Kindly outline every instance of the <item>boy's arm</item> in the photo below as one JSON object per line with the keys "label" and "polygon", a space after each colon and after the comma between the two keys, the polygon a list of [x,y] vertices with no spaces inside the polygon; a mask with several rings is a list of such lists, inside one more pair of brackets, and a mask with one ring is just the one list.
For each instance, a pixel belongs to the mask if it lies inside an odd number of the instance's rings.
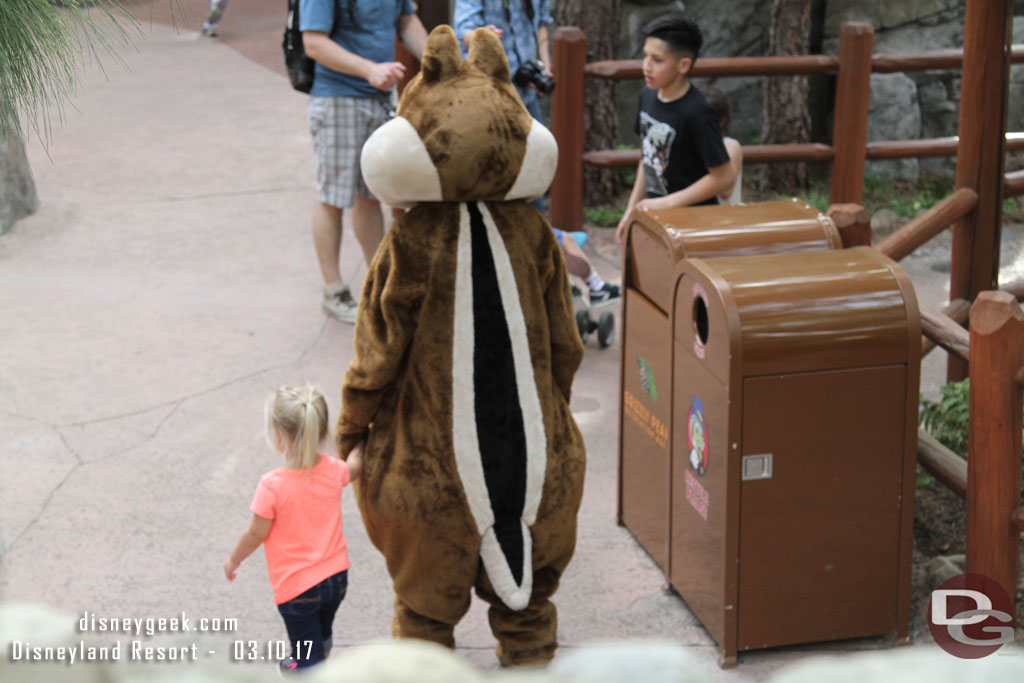
{"label": "boy's arm", "polygon": [[[303,32],[303,46],[308,57],[334,71],[366,79],[373,87],[386,92],[398,83],[405,73],[405,67],[399,62],[375,63],[346,49],[331,39],[326,32],[308,30]],[[422,44],[419,52],[422,54]]]}
{"label": "boy's arm", "polygon": [[239,565],[261,545],[268,534],[273,520],[253,514],[249,526],[241,535],[234,550],[224,564],[224,572],[227,579],[233,581],[236,577],[236,571]]}
{"label": "boy's arm", "polygon": [[643,197],[646,185],[644,174],[643,161],[641,160],[638,165],[634,185],[629,197],[625,211],[616,229],[616,239],[619,244],[623,244],[630,214]]}
{"label": "boy's arm", "polygon": [[730,188],[735,176],[729,161],[708,169],[708,173],[690,185],[676,192],[660,197],[644,199],[637,203],[637,208],[661,209],[694,205],[717,195]]}
{"label": "boy's arm", "polygon": [[414,13],[400,16],[398,24],[398,33],[402,42],[413,54],[416,58],[421,60],[427,38],[427,34],[419,16]]}

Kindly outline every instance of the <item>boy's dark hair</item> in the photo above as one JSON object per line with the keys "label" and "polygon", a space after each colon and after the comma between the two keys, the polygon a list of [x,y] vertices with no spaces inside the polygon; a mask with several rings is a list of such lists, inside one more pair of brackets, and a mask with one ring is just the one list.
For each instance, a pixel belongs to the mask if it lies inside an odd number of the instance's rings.
{"label": "boy's dark hair", "polygon": [[701,91],[704,95],[707,102],[720,124],[723,135],[727,133],[728,124],[731,117],[731,107],[728,97],[722,89],[715,85],[708,85],[701,87]]}
{"label": "boy's dark hair", "polygon": [[676,12],[659,16],[647,23],[642,30],[645,39],[651,37],[663,40],[672,52],[681,57],[688,57],[695,61],[703,44],[702,34],[698,26],[687,18],[681,13]]}

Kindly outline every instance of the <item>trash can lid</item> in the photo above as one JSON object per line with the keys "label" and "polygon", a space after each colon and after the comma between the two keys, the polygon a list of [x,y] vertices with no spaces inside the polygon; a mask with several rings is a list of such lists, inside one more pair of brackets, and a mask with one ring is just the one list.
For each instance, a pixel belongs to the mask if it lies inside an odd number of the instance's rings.
{"label": "trash can lid", "polygon": [[[706,352],[708,362],[715,366],[741,359],[743,376],[920,362],[920,320],[912,282],[900,266],[871,247],[851,249],[710,259],[688,259],[679,264],[675,305],[675,337],[687,344],[696,336],[698,351]],[[738,330],[723,329],[738,325]]]}

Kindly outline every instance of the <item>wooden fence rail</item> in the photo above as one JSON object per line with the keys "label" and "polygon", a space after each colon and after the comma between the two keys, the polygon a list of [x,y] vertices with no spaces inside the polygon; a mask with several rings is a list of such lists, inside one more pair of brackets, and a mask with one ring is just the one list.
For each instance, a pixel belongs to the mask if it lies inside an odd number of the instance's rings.
{"label": "wooden fence rail", "polygon": [[[905,72],[936,69],[961,69],[964,59],[963,50],[942,50],[919,53],[872,54],[874,30],[870,24],[851,22],[842,26],[838,56],[814,55],[722,58],[707,58],[697,61],[692,75],[700,77],[837,74],[833,129],[844,132],[829,145],[820,143],[744,145],[744,164],[800,161],[832,164],[830,204],[863,202],[863,173],[865,161],[952,156],[957,154],[959,137],[867,142],[866,133],[871,73]],[[555,32],[555,74],[558,85],[552,100],[552,126],[560,151],[559,167],[552,187],[550,212],[553,224],[563,228],[578,229],[582,226],[582,164],[608,168],[636,167],[640,159],[640,150],[584,150],[583,93],[586,77],[619,80],[642,78],[642,62],[634,59],[586,63],[586,37],[575,27],[561,27]],[[1024,195],[1024,172],[1006,175],[1005,196]],[[1005,147],[1009,151],[1024,150],[1024,133],[1007,133]],[[1024,45],[1014,45],[1010,53],[1012,63],[1024,63]]]}
{"label": "wooden fence rail", "polygon": [[968,188],[960,188],[951,195],[912,220],[885,238],[876,245],[877,249],[894,260],[899,261],[925,243],[948,228],[952,223],[974,209],[977,204],[978,196],[976,192]]}

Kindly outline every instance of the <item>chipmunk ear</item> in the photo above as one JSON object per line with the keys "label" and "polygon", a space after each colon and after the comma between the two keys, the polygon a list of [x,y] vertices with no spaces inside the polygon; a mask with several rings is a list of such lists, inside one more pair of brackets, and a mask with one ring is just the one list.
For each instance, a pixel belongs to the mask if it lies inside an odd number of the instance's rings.
{"label": "chipmunk ear", "polygon": [[433,30],[427,40],[421,62],[421,71],[425,82],[429,83],[442,81],[454,77],[458,72],[462,59],[458,41],[453,30],[448,25],[440,25]]}
{"label": "chipmunk ear", "polygon": [[473,64],[485,74],[506,82],[511,82],[509,64],[499,38],[490,29],[476,29],[472,36],[469,49],[468,61]]}

